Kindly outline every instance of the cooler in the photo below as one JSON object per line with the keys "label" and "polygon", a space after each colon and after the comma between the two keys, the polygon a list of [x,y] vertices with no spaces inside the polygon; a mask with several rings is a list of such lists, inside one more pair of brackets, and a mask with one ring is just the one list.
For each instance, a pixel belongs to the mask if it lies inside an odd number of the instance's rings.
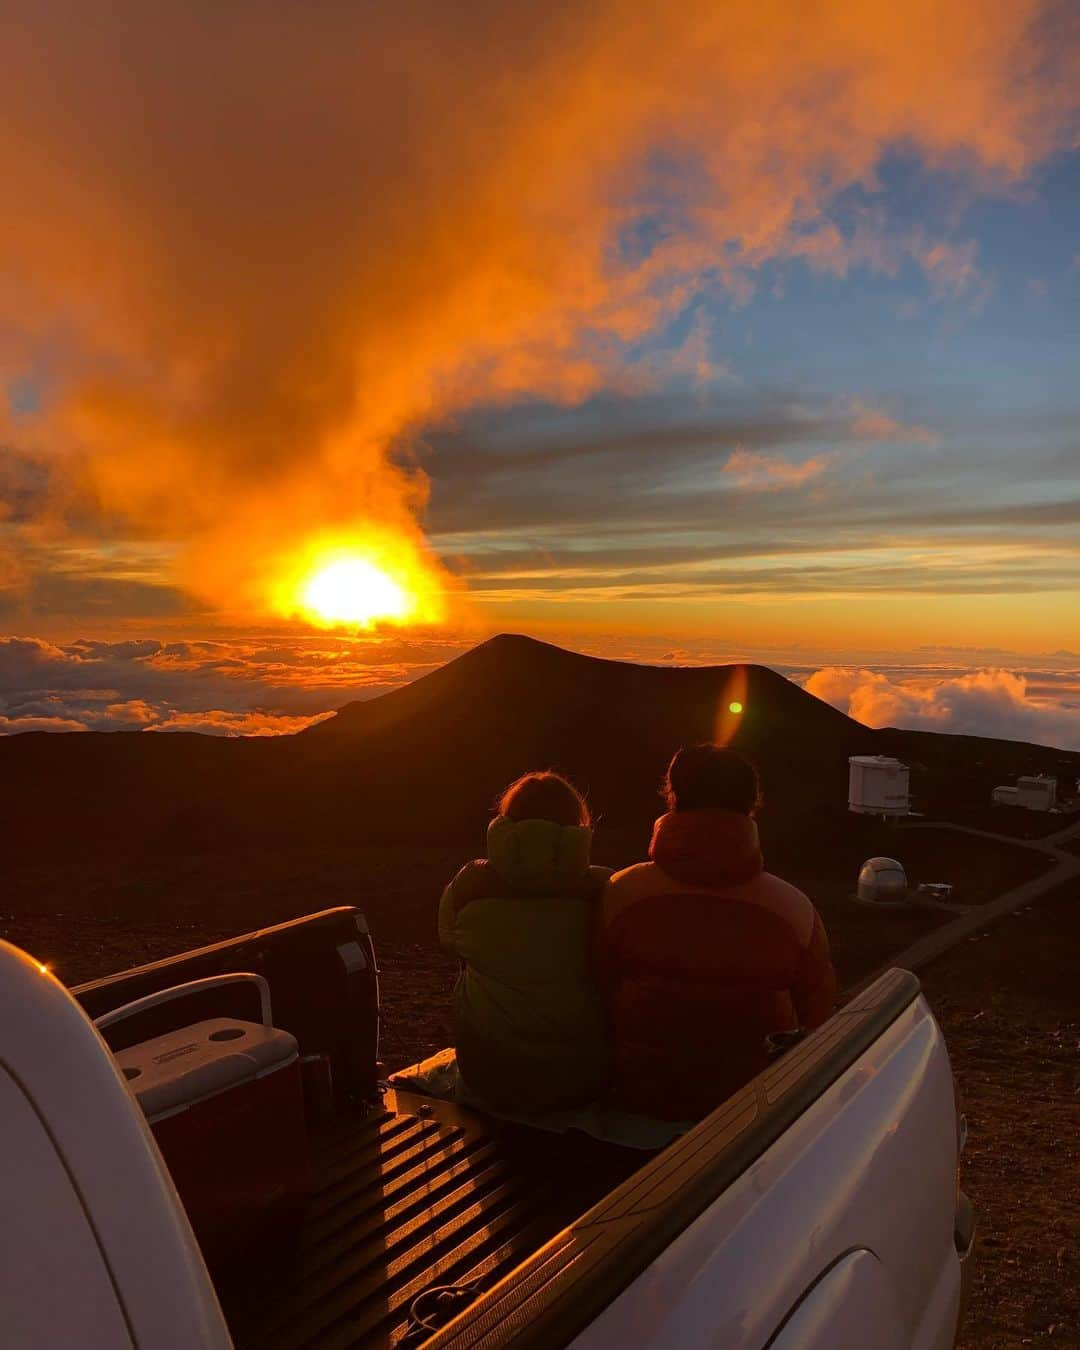
{"label": "cooler", "polygon": [[151,1127],[209,1265],[287,1245],[297,1227],[308,1188],[308,1156],[300,1062],[295,1037],[271,1026],[268,988],[261,976],[244,974],[204,979],[154,994],[98,1019],[99,1029],[162,1003],[223,983],[252,982],[259,991],[263,1023],[214,1017],[120,1050],[114,1055]]}

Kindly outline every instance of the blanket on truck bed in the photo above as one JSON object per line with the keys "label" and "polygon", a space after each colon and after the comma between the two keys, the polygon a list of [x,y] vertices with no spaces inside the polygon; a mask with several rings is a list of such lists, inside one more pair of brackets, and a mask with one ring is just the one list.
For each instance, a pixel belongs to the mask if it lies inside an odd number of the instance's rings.
{"label": "blanket on truck bed", "polygon": [[584,1107],[534,1114],[492,1109],[479,1097],[471,1093],[459,1071],[454,1048],[447,1048],[428,1058],[390,1075],[391,1086],[413,1093],[457,1104],[499,1119],[554,1133],[562,1134],[577,1130],[601,1141],[635,1149],[654,1151],[665,1147],[689,1128],[693,1122],[661,1120],[617,1110],[598,1103]]}

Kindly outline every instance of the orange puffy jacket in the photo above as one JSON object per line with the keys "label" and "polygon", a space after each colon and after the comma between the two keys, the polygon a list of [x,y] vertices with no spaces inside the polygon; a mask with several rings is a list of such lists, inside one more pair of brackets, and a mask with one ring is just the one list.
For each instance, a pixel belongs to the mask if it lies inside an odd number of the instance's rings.
{"label": "orange puffy jacket", "polygon": [[766,1035],[820,1024],[831,1014],[836,998],[836,982],[823,923],[810,900],[800,890],[764,871],[755,822],[748,816],[721,810],[671,812],[656,821],[648,862],[629,867],[613,876],[605,896],[598,956],[607,989],[614,1044],[614,1101],[625,1109],[670,1119],[699,1119],[767,1065]]}

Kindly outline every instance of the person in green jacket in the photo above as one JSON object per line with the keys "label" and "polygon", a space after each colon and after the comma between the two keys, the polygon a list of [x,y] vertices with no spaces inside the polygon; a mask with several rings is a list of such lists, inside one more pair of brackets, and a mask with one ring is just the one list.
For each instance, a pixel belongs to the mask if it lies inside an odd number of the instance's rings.
{"label": "person in green jacket", "polygon": [[591,818],[583,796],[559,774],[547,772],[528,774],[507,788],[487,832],[487,858],[467,863],[444,890],[439,907],[439,936],[442,947],[462,962],[453,1000],[452,1020],[459,1072],[470,1094],[496,1109],[535,1113],[587,1104],[600,1096],[606,1087],[608,1064],[605,1008],[591,966],[594,930],[609,869],[590,866]]}

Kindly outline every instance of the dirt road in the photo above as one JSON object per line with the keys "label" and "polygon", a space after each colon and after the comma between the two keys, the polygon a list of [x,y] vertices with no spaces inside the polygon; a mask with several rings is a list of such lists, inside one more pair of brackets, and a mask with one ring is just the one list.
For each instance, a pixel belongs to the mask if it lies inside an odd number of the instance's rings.
{"label": "dirt road", "polygon": [[920,972],[929,964],[967,938],[980,934],[999,920],[1074,882],[1080,887],[1080,857],[1068,848],[1080,839],[1080,819],[1043,838],[1020,841],[986,831],[952,824],[923,822],[904,826],[906,830],[929,829],[944,830],[985,839],[1000,844],[1007,842],[1045,856],[1055,863],[1045,873],[1010,889],[990,901],[978,906],[930,932],[911,945],[890,956],[887,962],[860,981],[860,985],[868,983],[885,969],[893,965]]}

